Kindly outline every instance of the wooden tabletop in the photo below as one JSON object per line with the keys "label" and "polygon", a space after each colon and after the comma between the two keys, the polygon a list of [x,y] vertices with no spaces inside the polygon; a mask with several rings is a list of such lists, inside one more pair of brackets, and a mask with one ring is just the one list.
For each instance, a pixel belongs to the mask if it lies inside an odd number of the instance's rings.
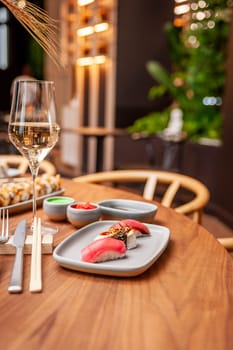
{"label": "wooden tabletop", "polygon": [[[30,255],[24,257],[24,290],[22,294],[8,294],[7,289],[13,264],[14,256],[0,256],[0,321],[1,349],[14,350],[28,349],[37,350],[45,349],[120,350],[137,349],[182,350],[222,350],[233,349],[233,262],[231,257],[210,233],[187,218],[171,210],[160,206],[154,222],[168,227],[171,231],[171,238],[167,249],[151,268],[141,275],[129,278],[94,275],[64,269],[53,259],[52,255],[43,255],[43,293],[33,294],[29,293]],[[142,197],[119,190],[115,190],[98,185],[85,185],[62,179],[66,195],[74,197],[76,200],[97,201],[109,198],[121,198],[142,199]],[[75,230],[70,224],[63,222],[59,224],[60,231],[55,237],[55,246]],[[31,211],[11,216],[10,224],[12,229],[22,218],[31,219]],[[39,212],[42,219],[47,219],[40,208]]]}

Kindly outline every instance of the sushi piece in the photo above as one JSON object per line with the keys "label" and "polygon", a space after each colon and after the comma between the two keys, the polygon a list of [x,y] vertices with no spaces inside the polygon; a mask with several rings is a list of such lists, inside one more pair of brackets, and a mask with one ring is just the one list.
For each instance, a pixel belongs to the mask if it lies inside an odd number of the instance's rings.
{"label": "sushi piece", "polygon": [[127,249],[131,249],[136,248],[137,244],[135,230],[132,230],[132,229],[128,231],[127,236]]}
{"label": "sushi piece", "polygon": [[125,234],[126,236],[126,245],[127,249],[132,249],[136,247],[137,246],[136,237],[135,231],[130,228],[131,227],[125,226],[123,227],[117,227],[115,228],[111,227],[110,226],[109,231],[113,238],[114,237],[121,233]]}
{"label": "sushi piece", "polygon": [[51,193],[60,189],[61,185],[60,175],[52,176],[46,174],[42,174],[41,176],[36,178],[36,186],[37,196],[42,196]]}
{"label": "sushi piece", "polygon": [[0,188],[0,207],[7,206],[10,204],[10,200],[11,200],[9,192],[5,189],[4,188]]}
{"label": "sushi piece", "polygon": [[81,260],[86,262],[97,263],[95,262],[100,262],[122,258],[126,255],[126,246],[123,241],[110,237],[109,237],[101,239],[95,240],[89,244],[81,250]]}
{"label": "sushi piece", "polygon": [[133,230],[128,227],[122,227],[118,228],[112,228],[108,231],[101,232],[94,240],[109,237],[116,238],[114,239],[122,240],[125,244],[127,248],[127,249],[131,249],[135,248],[137,244],[136,240],[136,236],[134,230]]}
{"label": "sushi piece", "polygon": [[137,237],[150,234],[150,232],[147,226],[143,223],[133,219],[125,219],[120,221],[119,221],[111,226],[109,230],[111,231],[112,229],[121,228],[127,227],[135,231],[135,233],[136,237]]}
{"label": "sushi piece", "polygon": [[109,237],[117,239],[123,241],[127,246],[127,237],[124,229],[119,229],[121,230],[115,230],[115,232],[105,231],[100,233],[95,239],[95,240],[98,239]]}

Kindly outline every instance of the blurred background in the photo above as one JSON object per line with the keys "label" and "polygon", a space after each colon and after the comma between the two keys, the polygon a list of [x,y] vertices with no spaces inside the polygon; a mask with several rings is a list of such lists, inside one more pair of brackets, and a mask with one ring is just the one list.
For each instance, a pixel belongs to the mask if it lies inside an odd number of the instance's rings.
{"label": "blurred background", "polygon": [[[0,131],[1,154],[16,152],[9,143],[7,133],[7,117],[10,111],[12,82],[15,77],[23,75],[32,76],[38,79],[50,79],[55,81],[58,115],[62,130],[60,141],[51,154],[50,158],[56,165],[58,172],[67,177],[72,177],[101,170],[139,168],[154,168],[180,172],[194,177],[206,184],[212,194],[207,210],[233,228],[233,188],[232,184],[233,172],[233,118],[232,114],[233,102],[233,68],[231,63],[233,56],[232,1],[220,0],[193,1],[181,0],[139,0],[135,1],[125,0],[35,0],[31,2],[47,10],[50,16],[57,20],[60,31],[57,41],[60,47],[59,64],[57,65],[40,47],[2,3],[0,3]],[[172,126],[172,117],[179,120]]]}

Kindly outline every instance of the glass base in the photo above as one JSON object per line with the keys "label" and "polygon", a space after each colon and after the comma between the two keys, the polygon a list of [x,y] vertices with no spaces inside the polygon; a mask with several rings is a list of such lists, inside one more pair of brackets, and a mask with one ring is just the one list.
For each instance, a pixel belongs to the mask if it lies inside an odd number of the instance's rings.
{"label": "glass base", "polygon": [[52,235],[57,234],[59,230],[57,226],[54,225],[47,222],[43,222],[42,225],[42,235],[46,235],[48,234]]}
{"label": "glass base", "polygon": [[[43,222],[41,226],[41,234],[44,235],[52,235],[57,234],[59,230],[57,226],[52,225],[52,224],[47,222]],[[31,224],[27,224],[27,233],[28,235],[32,235],[33,233],[33,225]]]}

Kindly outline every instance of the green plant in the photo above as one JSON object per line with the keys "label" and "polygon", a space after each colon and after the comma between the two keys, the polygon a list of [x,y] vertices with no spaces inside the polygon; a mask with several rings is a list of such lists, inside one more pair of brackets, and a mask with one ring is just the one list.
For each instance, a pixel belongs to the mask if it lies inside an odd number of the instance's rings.
{"label": "green plant", "polygon": [[[173,103],[181,109],[183,113],[183,129],[187,134],[190,139],[198,140],[203,137],[214,138],[220,139],[222,134],[223,117],[221,111],[222,100],[224,92],[226,77],[225,65],[227,57],[227,50],[230,16],[230,9],[225,0],[210,0],[201,2],[206,6],[200,10],[200,1],[192,1],[197,6],[191,7],[190,14],[191,20],[183,27],[177,27],[172,23],[167,23],[164,27],[168,43],[172,65],[172,71],[168,72],[158,61],[149,61],[146,65],[147,70],[157,84],[151,87],[148,94],[149,99],[157,99],[168,93],[172,97]],[[128,128],[129,132],[144,132],[150,134],[156,133],[162,131],[167,125],[172,106],[169,106],[162,111],[153,112],[135,121],[133,125]]]}

